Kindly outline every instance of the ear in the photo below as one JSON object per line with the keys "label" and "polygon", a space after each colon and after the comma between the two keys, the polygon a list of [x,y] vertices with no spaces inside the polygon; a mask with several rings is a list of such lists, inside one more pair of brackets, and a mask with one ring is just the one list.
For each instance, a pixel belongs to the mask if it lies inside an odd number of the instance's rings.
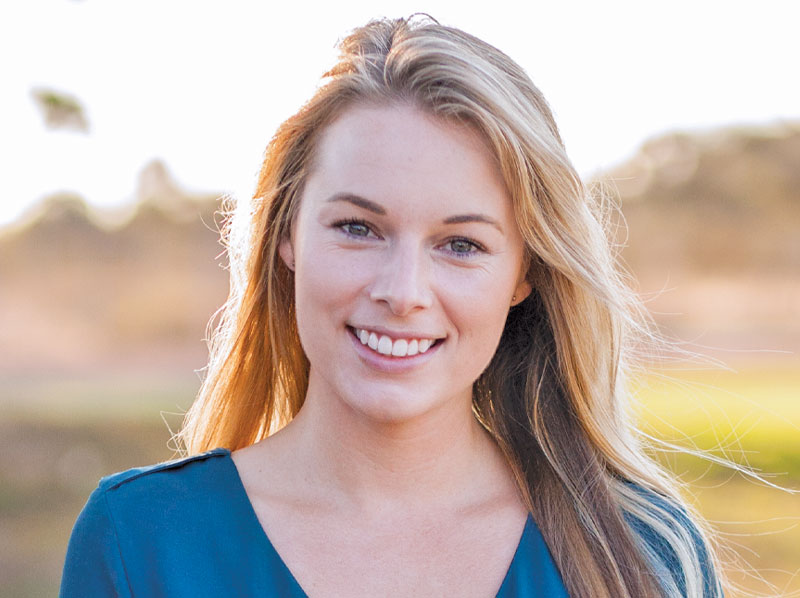
{"label": "ear", "polygon": [[291,239],[287,236],[280,241],[278,249],[280,256],[286,265],[291,271],[295,271],[295,259],[293,247]]}
{"label": "ear", "polygon": [[526,266],[522,270],[516,287],[514,287],[514,294],[511,300],[511,307],[518,305],[527,299],[534,287],[528,279],[528,272],[527,263]]}
{"label": "ear", "polygon": [[532,290],[532,286],[530,282],[524,277],[518,282],[518,283],[514,291],[511,306],[515,306],[522,302],[529,296]]}
{"label": "ear", "polygon": [[517,283],[512,296],[511,307],[518,305],[526,299],[531,293],[535,279],[532,275],[538,271],[531,268],[531,254],[526,251],[524,254]]}

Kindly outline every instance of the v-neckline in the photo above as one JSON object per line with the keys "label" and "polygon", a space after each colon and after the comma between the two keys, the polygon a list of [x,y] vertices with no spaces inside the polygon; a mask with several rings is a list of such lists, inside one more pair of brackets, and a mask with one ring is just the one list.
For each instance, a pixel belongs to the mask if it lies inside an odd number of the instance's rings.
{"label": "v-neckline", "polygon": [[[229,449],[221,448],[220,450],[229,464],[233,468],[234,476],[238,482],[238,490],[243,507],[252,524],[258,527],[264,547],[274,561],[278,563],[297,592],[308,598],[308,594],[303,588],[272,543],[256,513],[255,508],[245,487],[244,482]],[[521,552],[527,536],[532,532],[531,528],[535,525],[532,516],[529,512],[511,561],[501,584],[496,593],[497,597],[502,596],[505,588],[517,567]]]}

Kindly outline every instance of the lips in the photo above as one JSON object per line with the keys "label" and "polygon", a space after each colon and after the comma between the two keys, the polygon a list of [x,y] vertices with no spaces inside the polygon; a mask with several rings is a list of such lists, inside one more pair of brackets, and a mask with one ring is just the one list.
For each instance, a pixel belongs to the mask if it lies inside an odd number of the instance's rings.
{"label": "lips", "polygon": [[385,334],[381,334],[371,330],[351,327],[351,331],[361,343],[377,353],[388,356],[401,357],[411,356],[427,352],[440,339],[430,338],[393,338]]}

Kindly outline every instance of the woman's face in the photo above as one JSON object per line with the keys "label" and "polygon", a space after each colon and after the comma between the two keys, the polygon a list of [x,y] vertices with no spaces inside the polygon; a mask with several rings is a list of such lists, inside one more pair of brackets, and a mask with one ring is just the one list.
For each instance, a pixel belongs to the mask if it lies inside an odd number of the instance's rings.
{"label": "woman's face", "polygon": [[514,218],[512,204],[491,154],[473,130],[444,122],[406,105],[351,107],[323,132],[317,149],[315,165],[305,185],[291,237],[281,244],[280,255],[295,272],[296,309],[300,339],[310,363],[309,400],[330,400],[370,418],[388,423],[407,420],[441,409],[470,409],[473,383],[489,363],[498,344],[514,295],[516,304],[531,292],[523,273],[523,242]]}

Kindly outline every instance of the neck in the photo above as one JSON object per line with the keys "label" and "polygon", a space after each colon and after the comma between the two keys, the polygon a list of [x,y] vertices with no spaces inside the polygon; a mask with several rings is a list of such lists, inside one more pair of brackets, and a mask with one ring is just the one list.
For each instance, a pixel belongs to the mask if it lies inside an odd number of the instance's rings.
{"label": "neck", "polygon": [[281,444],[297,458],[296,465],[308,480],[314,480],[314,492],[347,508],[353,508],[362,513],[379,513],[386,510],[424,510],[458,507],[457,501],[465,507],[485,500],[488,494],[502,488],[507,489],[510,476],[504,460],[494,442],[473,416],[469,397],[457,398],[424,415],[400,421],[377,421],[366,417],[339,401],[316,395],[311,384],[304,406],[293,422],[278,434]]}

